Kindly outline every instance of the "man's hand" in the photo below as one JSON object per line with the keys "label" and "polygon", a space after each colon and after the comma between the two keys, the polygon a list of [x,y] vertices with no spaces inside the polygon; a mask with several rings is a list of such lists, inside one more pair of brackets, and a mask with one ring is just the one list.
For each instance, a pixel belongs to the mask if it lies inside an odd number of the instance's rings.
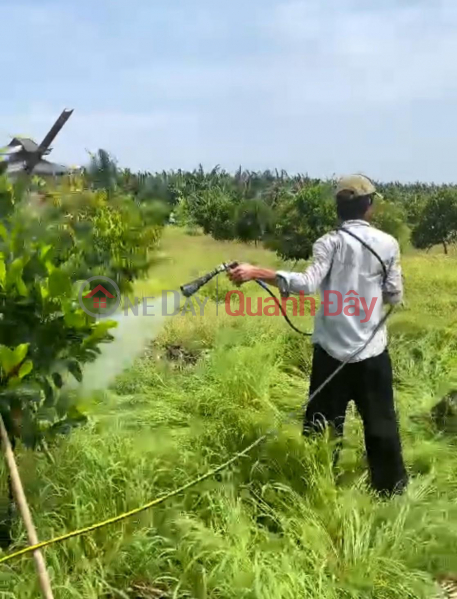
{"label": "man's hand", "polygon": [[244,282],[250,281],[257,278],[257,268],[251,264],[243,263],[227,271],[228,276],[231,281],[237,284],[240,284]]}

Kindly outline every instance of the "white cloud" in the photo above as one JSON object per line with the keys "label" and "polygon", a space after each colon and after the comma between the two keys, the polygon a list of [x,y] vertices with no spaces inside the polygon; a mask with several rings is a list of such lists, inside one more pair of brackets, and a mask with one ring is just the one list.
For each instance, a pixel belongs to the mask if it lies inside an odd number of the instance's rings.
{"label": "white cloud", "polygon": [[350,103],[355,108],[366,103],[381,104],[409,102],[419,97],[433,99],[456,90],[457,60],[457,37],[454,30],[457,25],[457,5],[450,1],[432,6],[381,6],[376,10],[354,12],[347,1],[338,2],[293,2],[280,4],[266,26],[272,38],[284,52],[279,61],[288,66],[282,71],[283,84],[288,86],[298,102]]}

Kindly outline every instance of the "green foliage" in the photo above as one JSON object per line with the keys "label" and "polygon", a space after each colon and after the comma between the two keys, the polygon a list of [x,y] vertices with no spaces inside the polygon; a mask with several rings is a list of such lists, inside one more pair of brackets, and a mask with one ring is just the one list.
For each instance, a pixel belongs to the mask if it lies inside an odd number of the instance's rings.
{"label": "green foliage", "polygon": [[96,154],[92,154],[90,157],[90,163],[86,170],[86,177],[88,181],[94,189],[104,189],[110,194],[116,190],[118,175],[118,170],[116,162],[112,156],[104,149],[99,149]]}
{"label": "green foliage", "polygon": [[273,250],[282,258],[286,260],[306,260],[310,257],[315,240],[329,231],[336,222],[336,211],[329,187],[323,184],[317,184],[310,187],[303,187],[299,192],[284,199],[277,207],[275,213],[275,223],[273,232],[267,243],[267,247]]}
{"label": "green foliage", "polygon": [[46,247],[39,239],[23,245],[20,256],[14,251],[16,230],[14,226],[3,238],[0,244],[2,255],[2,274],[0,284],[0,337],[4,343],[0,346],[1,377],[0,382],[0,409],[6,421],[17,423],[9,433],[21,437],[26,444],[35,446],[41,435],[59,422],[68,421],[68,414],[62,408],[63,396],[61,390],[66,371],[75,375],[81,371],[81,364],[95,359],[99,353],[98,344],[111,338],[106,322],[102,326],[103,334],[99,330],[100,326],[83,311],[77,302],[77,289],[73,287],[65,263],[57,267],[52,264]]}
{"label": "green foliage", "polygon": [[446,254],[448,250],[448,244],[455,242],[457,238],[457,191],[450,189],[444,189],[438,191],[428,199],[421,214],[420,220],[418,224],[414,229],[412,235],[412,241],[415,247],[422,249],[426,249],[438,244],[442,244]]}
{"label": "green foliage", "polygon": [[133,280],[147,272],[152,258],[151,252],[158,241],[163,217],[153,206],[140,206],[129,197],[109,196],[107,191],[66,193],[60,189],[49,192],[43,203],[26,194],[21,198],[15,196],[15,188],[4,178],[0,180],[4,212],[3,223],[0,227],[0,377],[0,410],[12,436],[20,436],[27,445],[36,446],[44,434],[68,429],[84,420],[64,384],[70,375],[80,383],[83,365],[96,359],[100,352],[99,345],[112,339],[110,330],[117,323],[106,320],[98,322],[82,309],[78,301],[80,282],[97,274],[111,277],[123,292],[130,290]]}
{"label": "green foliage", "polygon": [[382,230],[396,238],[399,243],[401,249],[404,249],[409,240],[410,232],[406,222],[406,214],[404,209],[401,204],[397,204],[393,202],[384,200],[379,200],[375,202],[375,208],[372,222],[374,226]]}
{"label": "green foliage", "polygon": [[234,202],[220,190],[205,190],[199,197],[192,198],[190,213],[193,217],[198,225],[202,227],[204,232],[212,235],[215,239],[222,240],[231,240],[235,238],[235,215],[236,211]]}
{"label": "green foliage", "polygon": [[432,408],[431,415],[437,428],[443,432],[455,435],[457,434],[457,392],[454,390],[448,394]]}
{"label": "green foliage", "polygon": [[41,218],[52,219],[52,226],[48,231],[48,243],[52,246],[51,255],[55,255],[57,260],[67,262],[75,280],[83,280],[90,276],[103,275],[115,281],[119,287],[121,293],[129,291],[133,281],[147,272],[152,261],[151,251],[158,242],[162,225],[167,211],[163,212],[162,205],[153,204],[141,205],[126,196],[109,196],[105,190],[94,192],[85,191],[78,193],[59,194],[59,205],[41,208]]}
{"label": "green foliage", "polygon": [[423,210],[427,201],[427,196],[419,194],[414,194],[409,197],[404,201],[402,203],[406,215],[406,219],[408,226],[416,226],[420,221]]}
{"label": "green foliage", "polygon": [[235,234],[238,239],[245,242],[252,241],[256,243],[264,239],[271,229],[274,217],[272,209],[260,198],[245,200],[237,207],[235,217]]}
{"label": "green foliage", "polygon": [[[324,181],[301,174],[291,175],[284,171],[270,171],[258,172],[240,169],[232,175],[217,166],[206,173],[201,166],[193,171],[165,171],[157,173],[146,172],[134,173],[128,169],[117,169],[117,186],[125,192],[144,202],[160,200],[172,209],[178,225],[187,227],[194,232],[198,226],[216,239],[226,240],[235,239],[267,243],[267,247],[277,249],[279,255],[294,258],[310,255],[309,242],[301,242],[288,226],[276,226],[276,233],[272,234],[271,227],[274,222],[280,222],[285,213],[290,213],[294,199],[307,190],[321,186],[329,188],[336,182],[332,180]],[[418,228],[416,235],[418,247],[428,247],[425,241],[427,224],[421,224],[425,205],[436,194],[456,192],[456,186],[415,183],[407,184],[396,182],[375,182],[376,186],[385,199],[378,204],[374,224],[397,238],[402,249],[410,242],[410,230]],[[300,228],[307,234],[324,228],[313,225],[311,212],[296,210],[295,214],[298,219],[309,219],[293,227],[298,234]],[[287,238],[280,240],[282,228]],[[332,221],[324,216],[326,225]],[[318,209],[316,217],[322,217]]]}

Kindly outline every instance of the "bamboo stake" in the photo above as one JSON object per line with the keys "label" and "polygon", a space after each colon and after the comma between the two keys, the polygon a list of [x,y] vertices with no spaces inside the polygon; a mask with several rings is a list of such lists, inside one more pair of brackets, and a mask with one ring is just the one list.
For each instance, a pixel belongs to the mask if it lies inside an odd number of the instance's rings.
{"label": "bamboo stake", "polygon": [[[29,508],[25,495],[11,444],[4,424],[3,419],[0,414],[0,434],[6,460],[10,473],[12,486],[15,499],[25,525],[30,546],[38,543],[38,539]],[[40,550],[35,550],[33,553],[38,577],[43,597],[46,599],[54,599],[48,574],[43,556]]]}

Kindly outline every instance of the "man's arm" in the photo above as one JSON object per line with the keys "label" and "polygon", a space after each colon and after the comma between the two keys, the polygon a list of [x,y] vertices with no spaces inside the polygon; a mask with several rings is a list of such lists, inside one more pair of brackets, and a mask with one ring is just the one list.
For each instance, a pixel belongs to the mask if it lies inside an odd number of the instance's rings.
{"label": "man's arm", "polygon": [[259,279],[280,289],[283,296],[303,292],[307,294],[312,294],[316,292],[330,269],[334,250],[334,242],[330,236],[326,235],[315,243],[313,247],[313,259],[311,265],[306,269],[304,273],[300,273],[285,271],[277,271],[247,264],[242,264],[228,272],[230,279],[236,283],[240,283],[255,279]]}
{"label": "man's arm", "polygon": [[402,272],[400,260],[400,251],[398,243],[395,242],[394,256],[392,258],[388,268],[386,281],[383,288],[383,301],[388,304],[392,305],[399,304],[403,298],[403,287]]}
{"label": "man's arm", "polygon": [[256,279],[261,280],[271,285],[278,286],[277,275],[277,271],[270,269],[256,266],[246,263],[242,263],[228,271],[228,276],[230,280],[238,284]]}

